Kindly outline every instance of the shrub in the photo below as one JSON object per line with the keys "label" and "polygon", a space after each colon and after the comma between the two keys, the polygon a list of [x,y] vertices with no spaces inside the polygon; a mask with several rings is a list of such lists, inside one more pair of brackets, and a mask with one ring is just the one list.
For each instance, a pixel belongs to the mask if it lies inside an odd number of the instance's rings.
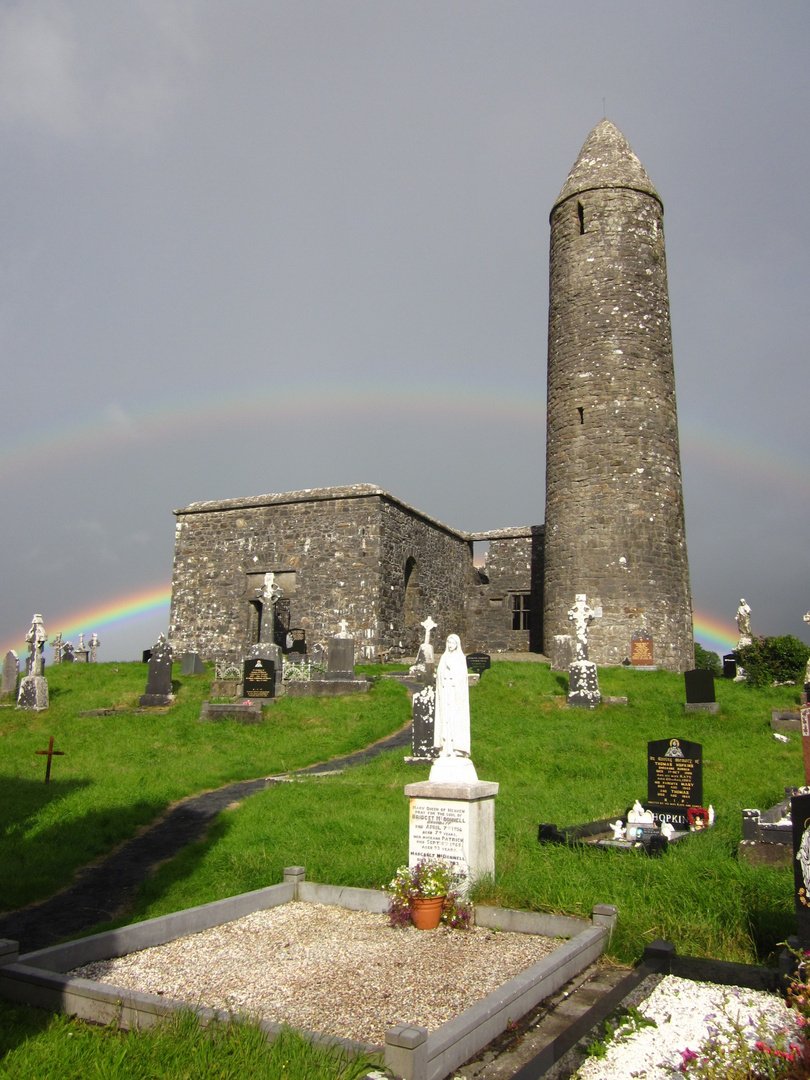
{"label": "shrub", "polygon": [[721,660],[719,655],[715,652],[709,651],[704,648],[698,642],[694,642],[695,664],[696,669],[706,670],[711,671],[716,678],[720,678],[723,673]]}
{"label": "shrub", "polygon": [[735,650],[733,654],[738,664],[744,668],[749,686],[764,687],[777,683],[804,681],[804,673],[810,650],[807,645],[790,635],[778,637],[756,637],[751,644]]}

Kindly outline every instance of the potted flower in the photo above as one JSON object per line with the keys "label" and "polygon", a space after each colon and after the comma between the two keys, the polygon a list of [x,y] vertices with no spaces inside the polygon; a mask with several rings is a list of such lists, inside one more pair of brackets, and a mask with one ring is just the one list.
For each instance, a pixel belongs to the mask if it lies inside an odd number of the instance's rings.
{"label": "potted flower", "polygon": [[462,899],[460,891],[465,875],[454,870],[453,865],[445,859],[427,859],[419,860],[413,867],[401,866],[385,891],[390,895],[388,912],[392,926],[403,926],[412,922],[418,929],[433,929],[442,921],[452,928],[467,928],[472,920],[472,906]]}

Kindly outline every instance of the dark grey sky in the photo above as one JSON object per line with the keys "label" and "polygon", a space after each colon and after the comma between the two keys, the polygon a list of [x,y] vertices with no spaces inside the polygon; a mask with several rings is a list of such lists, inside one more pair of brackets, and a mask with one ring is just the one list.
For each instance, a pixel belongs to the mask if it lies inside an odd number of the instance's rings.
{"label": "dark grey sky", "polygon": [[[731,636],[740,595],[752,604],[754,632],[808,635],[802,616],[810,607],[807,332],[810,220],[808,198],[808,11],[806,3],[470,2],[252,2],[7,0],[0,8],[0,154],[4,194],[0,236],[2,642],[20,641],[37,610],[52,633],[77,617],[170,583],[175,508],[191,501],[356,482],[375,482],[451,526],[475,530],[543,521],[548,212],[590,129],[606,114],[626,135],[664,200],[690,566],[698,625],[720,622]],[[101,658],[133,658],[167,625],[166,607],[138,621],[83,626],[103,638]]]}

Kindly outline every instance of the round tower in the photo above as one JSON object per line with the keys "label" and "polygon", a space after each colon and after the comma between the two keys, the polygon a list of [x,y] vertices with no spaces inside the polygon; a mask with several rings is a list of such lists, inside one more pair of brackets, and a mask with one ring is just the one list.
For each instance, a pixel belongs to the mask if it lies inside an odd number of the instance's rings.
{"label": "round tower", "polygon": [[633,656],[637,661],[652,642],[652,664],[680,672],[693,666],[693,629],[684,518],[663,223],[663,202],[625,139],[613,124],[604,119],[589,135],[551,211],[545,531],[544,651],[553,655],[555,636],[572,633],[567,613],[581,592],[593,609],[601,606],[603,616],[590,624],[589,657],[598,664],[620,664]]}

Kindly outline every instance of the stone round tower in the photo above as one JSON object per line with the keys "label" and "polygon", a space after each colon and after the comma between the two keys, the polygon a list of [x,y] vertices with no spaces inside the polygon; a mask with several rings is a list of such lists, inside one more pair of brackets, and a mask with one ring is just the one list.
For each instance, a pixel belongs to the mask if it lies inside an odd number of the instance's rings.
{"label": "stone round tower", "polygon": [[684,518],[663,223],[663,203],[627,141],[613,124],[604,119],[590,134],[551,211],[545,535],[544,651],[554,657],[554,636],[571,634],[568,614],[577,594],[586,593],[589,606],[602,609],[602,617],[590,623],[589,658],[601,664],[619,664],[644,650],[644,639],[652,639],[652,663],[677,672],[693,666],[693,629]]}

